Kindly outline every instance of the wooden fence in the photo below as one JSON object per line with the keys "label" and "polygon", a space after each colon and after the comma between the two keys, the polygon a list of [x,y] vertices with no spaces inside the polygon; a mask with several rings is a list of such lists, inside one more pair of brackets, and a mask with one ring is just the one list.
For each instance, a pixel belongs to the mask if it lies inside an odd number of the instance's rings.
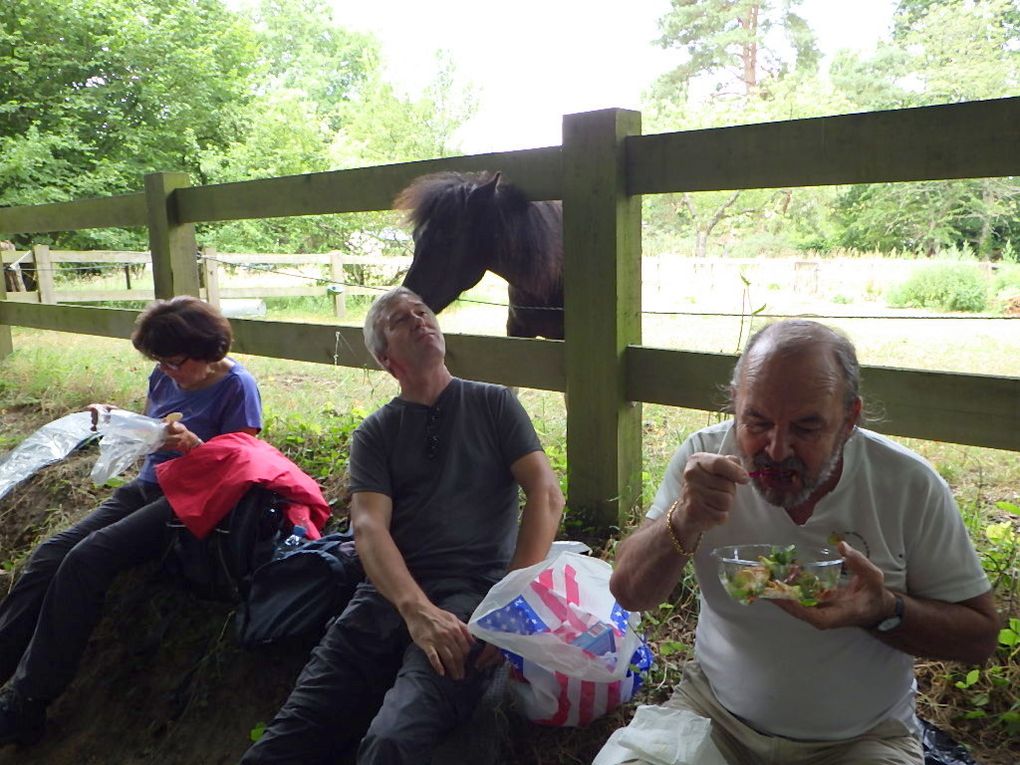
{"label": "wooden fence", "polygon": [[[562,146],[558,146],[196,187],[181,172],[146,175],[143,192],[114,197],[0,210],[0,232],[4,235],[98,227],[148,227],[156,296],[199,293],[194,224],[200,222],[391,209],[394,195],[418,175],[444,170],[500,170],[536,200],[563,200],[566,283],[566,342],[458,335],[448,337],[448,362],[456,375],[514,385],[568,392],[568,500],[572,511],[608,528],[639,501],[641,486],[641,405],[642,401],[709,410],[715,408],[717,387],[728,379],[734,359],[729,355],[669,351],[641,345],[641,194],[886,182],[1020,175],[1020,97],[938,106],[641,136],[640,113],[615,109],[564,116]],[[883,403],[886,417],[879,428],[887,433],[1020,451],[1020,378],[869,367],[861,370],[866,391]],[[359,367],[373,364],[361,342],[360,328],[235,320],[238,352]],[[128,336],[135,314],[129,311],[0,301],[0,324],[119,337]],[[9,331],[0,331],[0,357],[13,348]]]}
{"label": "wooden fence", "polygon": [[[256,253],[220,253],[211,247],[203,247],[197,260],[200,271],[200,286],[198,296],[219,307],[222,299],[317,296],[330,295],[336,316],[345,317],[347,295],[377,295],[378,290],[350,283],[347,266],[380,266],[395,270],[409,268],[412,259],[408,257],[382,257],[346,255],[340,252],[292,254]],[[6,301],[47,304],[131,301],[152,301],[155,296],[154,288],[134,288],[132,267],[152,265],[150,252],[118,251],[72,251],[52,250],[46,245],[34,245],[30,251],[0,250],[0,261],[8,270],[13,265],[21,271],[28,271],[36,281],[35,290],[7,291]],[[329,267],[329,276],[319,280],[311,279],[303,286],[281,286],[223,287],[223,265],[237,265],[252,268],[254,264],[270,267],[293,265],[324,265]],[[56,289],[54,276],[61,263],[123,267],[125,284],[124,289],[62,290]],[[23,288],[25,282],[22,278],[17,280]]]}

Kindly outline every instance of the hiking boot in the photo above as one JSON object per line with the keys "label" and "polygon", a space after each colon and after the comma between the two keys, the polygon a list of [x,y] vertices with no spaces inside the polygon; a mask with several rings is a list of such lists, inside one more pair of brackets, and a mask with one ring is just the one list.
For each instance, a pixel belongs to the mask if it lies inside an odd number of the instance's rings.
{"label": "hiking boot", "polygon": [[11,687],[0,692],[0,746],[11,744],[29,745],[38,742],[43,735],[46,717],[46,702],[26,698]]}

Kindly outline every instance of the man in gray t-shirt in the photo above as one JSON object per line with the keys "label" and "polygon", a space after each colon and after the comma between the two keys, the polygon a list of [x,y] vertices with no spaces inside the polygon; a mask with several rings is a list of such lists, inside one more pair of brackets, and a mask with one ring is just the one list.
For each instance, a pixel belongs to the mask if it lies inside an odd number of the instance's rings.
{"label": "man in gray t-shirt", "polygon": [[[378,298],[365,320],[367,349],[400,384],[400,395],[367,418],[353,435],[350,460],[351,518],[360,557],[368,578],[314,651],[288,700],[243,763],[328,763],[357,747],[358,763],[423,762],[447,732],[471,714],[500,655],[493,647],[477,644],[465,622],[490,587],[509,570],[543,561],[557,531],[564,500],[529,418],[515,397],[504,387],[455,379],[445,365],[445,340],[432,311],[412,291],[399,287]],[[527,497],[518,527],[518,488]]]}

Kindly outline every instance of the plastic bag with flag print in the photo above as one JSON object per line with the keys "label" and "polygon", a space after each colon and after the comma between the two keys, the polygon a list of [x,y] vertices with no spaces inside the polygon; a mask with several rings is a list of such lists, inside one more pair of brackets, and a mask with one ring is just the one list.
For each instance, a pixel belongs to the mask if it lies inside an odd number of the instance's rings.
{"label": "plastic bag with flag print", "polygon": [[623,610],[608,589],[612,567],[604,561],[569,552],[562,553],[525,569],[512,571],[492,588],[470,617],[469,628],[473,635],[502,649],[511,664],[511,686],[526,717],[538,723],[559,726],[582,726],[633,697],[652,661],[652,654],[638,629],[641,615]]}

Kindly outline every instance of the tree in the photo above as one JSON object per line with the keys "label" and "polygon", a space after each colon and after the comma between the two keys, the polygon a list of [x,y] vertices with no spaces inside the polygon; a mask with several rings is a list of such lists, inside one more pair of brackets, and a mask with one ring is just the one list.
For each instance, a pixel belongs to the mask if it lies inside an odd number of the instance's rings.
{"label": "tree", "polygon": [[[206,147],[229,143],[243,132],[236,115],[249,96],[255,42],[248,23],[226,10],[220,0],[9,0],[0,7],[0,131],[6,156],[17,156],[23,161],[4,165],[4,204],[37,203],[138,191],[143,173],[160,170],[184,170],[200,180],[199,156]],[[124,239],[124,233],[85,232],[62,237],[63,244],[97,244]]]}
{"label": "tree", "polygon": [[[871,59],[847,53],[833,66],[833,82],[861,108],[897,108],[999,97],[1013,93],[1020,82],[1020,28],[1016,24],[1018,9],[1012,0],[985,0],[978,2],[935,0],[903,0],[898,7],[893,41],[880,46]],[[1016,221],[1020,212],[1020,184],[1013,179],[990,179],[879,185],[850,188],[841,198],[836,209],[845,226],[841,241],[846,245],[882,249],[908,249],[931,255],[943,248],[965,248],[986,257],[994,256],[1018,234]]]}
{"label": "tree", "polygon": [[391,85],[376,77],[366,87],[360,97],[352,101],[344,111],[344,138],[356,146],[362,159],[376,163],[407,161],[447,156],[457,152],[456,131],[474,115],[477,105],[473,85],[458,86],[456,68],[448,53],[436,52],[436,76],[417,99],[398,94]]}
{"label": "tree", "polygon": [[303,91],[320,114],[328,119],[332,130],[341,128],[341,110],[360,94],[378,75],[381,59],[379,43],[372,35],[350,31],[336,25],[330,4],[324,0],[262,0],[248,12],[258,35],[259,58],[268,76],[260,87],[261,94],[283,90]]}
{"label": "tree", "polygon": [[772,0],[671,0],[672,9],[659,22],[661,36],[658,42],[663,48],[679,48],[685,53],[685,60],[660,82],[660,86],[675,86],[685,93],[695,80],[711,79],[716,93],[727,92],[733,84],[738,85],[738,92],[745,98],[752,98],[768,81],[781,78],[792,69],[816,70],[820,55],[807,22],[794,10],[803,0],[776,2]]}
{"label": "tree", "polygon": [[[471,92],[457,87],[454,67],[447,56],[437,56],[438,74],[416,101],[398,94],[382,77],[379,45],[372,36],[351,34],[334,26],[323,0],[264,0],[252,13],[254,27],[258,30],[263,69],[268,83],[242,113],[248,134],[228,147],[211,149],[203,155],[202,172],[213,182],[227,182],[446,156],[456,149],[454,133],[474,110]],[[392,249],[395,215],[386,212],[353,216],[312,216],[274,220],[243,220],[203,227],[204,239],[224,251],[315,252],[337,249],[358,253],[365,247]],[[321,84],[317,76],[320,69],[340,74]],[[300,36],[291,47],[285,44],[294,34]]]}
{"label": "tree", "polygon": [[[829,100],[817,87],[818,50],[808,24],[794,11],[800,0],[779,3],[766,0],[672,0],[670,11],[659,21],[661,47],[681,49],[684,60],[654,84],[649,126],[688,129],[797,116]],[[715,233],[753,225],[763,231],[778,217],[786,216],[794,192],[756,190],[657,196],[644,204],[649,217],[661,228],[680,225],[692,229],[694,256],[706,256],[710,239]]]}

